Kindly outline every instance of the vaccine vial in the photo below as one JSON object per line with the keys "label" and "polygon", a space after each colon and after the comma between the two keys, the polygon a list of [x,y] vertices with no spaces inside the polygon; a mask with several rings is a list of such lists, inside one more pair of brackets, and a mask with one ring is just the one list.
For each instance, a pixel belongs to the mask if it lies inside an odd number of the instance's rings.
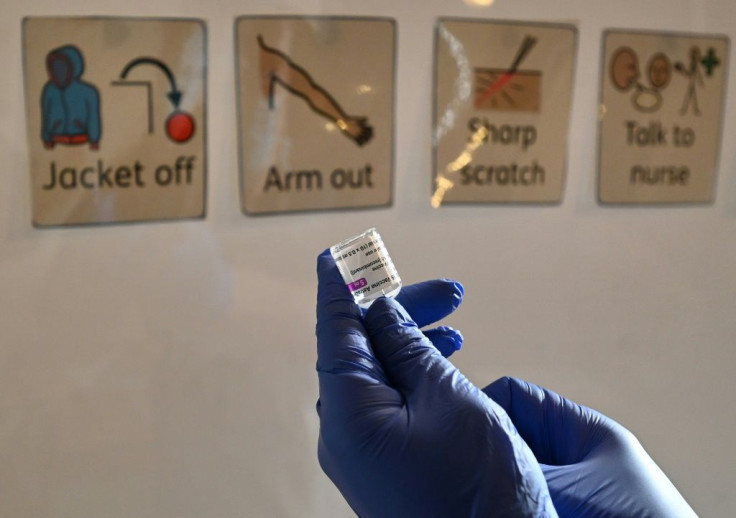
{"label": "vaccine vial", "polygon": [[382,296],[393,297],[400,291],[402,284],[397,271],[379,234],[374,227],[364,232],[332,246],[330,250],[345,283],[352,294],[356,303],[363,308],[367,308],[376,299]]}

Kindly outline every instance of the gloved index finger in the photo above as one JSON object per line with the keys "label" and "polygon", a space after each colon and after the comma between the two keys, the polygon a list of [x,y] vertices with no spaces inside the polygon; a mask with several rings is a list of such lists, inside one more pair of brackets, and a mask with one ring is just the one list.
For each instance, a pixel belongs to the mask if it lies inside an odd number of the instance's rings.
{"label": "gloved index finger", "polygon": [[420,328],[438,321],[455,311],[461,303],[464,295],[464,288],[459,282],[448,279],[437,279],[404,286],[395,298],[406,310]]}

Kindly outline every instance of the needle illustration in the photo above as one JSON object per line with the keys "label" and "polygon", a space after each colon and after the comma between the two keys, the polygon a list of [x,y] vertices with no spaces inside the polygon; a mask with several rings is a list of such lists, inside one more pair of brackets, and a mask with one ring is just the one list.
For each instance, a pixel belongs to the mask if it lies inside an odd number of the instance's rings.
{"label": "needle illustration", "polygon": [[476,103],[476,107],[481,105],[492,96],[499,91],[516,75],[518,68],[522,61],[536,44],[538,40],[534,37],[530,36],[526,36],[522,43],[510,68],[496,79],[496,81],[491,84]]}

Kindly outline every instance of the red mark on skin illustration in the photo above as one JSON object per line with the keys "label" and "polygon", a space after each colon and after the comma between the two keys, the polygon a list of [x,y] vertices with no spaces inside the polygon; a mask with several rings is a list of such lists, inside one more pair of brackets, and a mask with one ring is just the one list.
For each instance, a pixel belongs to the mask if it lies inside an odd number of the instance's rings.
{"label": "red mark on skin illustration", "polygon": [[476,103],[476,107],[481,105],[510,82],[516,74],[522,61],[530,51],[537,44],[537,39],[531,36],[526,36],[522,43],[520,48],[510,68],[495,81],[488,88],[482,95]]}

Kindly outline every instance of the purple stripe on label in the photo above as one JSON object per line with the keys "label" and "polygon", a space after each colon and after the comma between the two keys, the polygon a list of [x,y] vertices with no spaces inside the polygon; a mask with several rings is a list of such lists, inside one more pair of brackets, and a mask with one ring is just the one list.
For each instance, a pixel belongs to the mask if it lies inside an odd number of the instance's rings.
{"label": "purple stripe on label", "polygon": [[347,285],[351,293],[358,290],[368,285],[366,278],[361,278]]}

